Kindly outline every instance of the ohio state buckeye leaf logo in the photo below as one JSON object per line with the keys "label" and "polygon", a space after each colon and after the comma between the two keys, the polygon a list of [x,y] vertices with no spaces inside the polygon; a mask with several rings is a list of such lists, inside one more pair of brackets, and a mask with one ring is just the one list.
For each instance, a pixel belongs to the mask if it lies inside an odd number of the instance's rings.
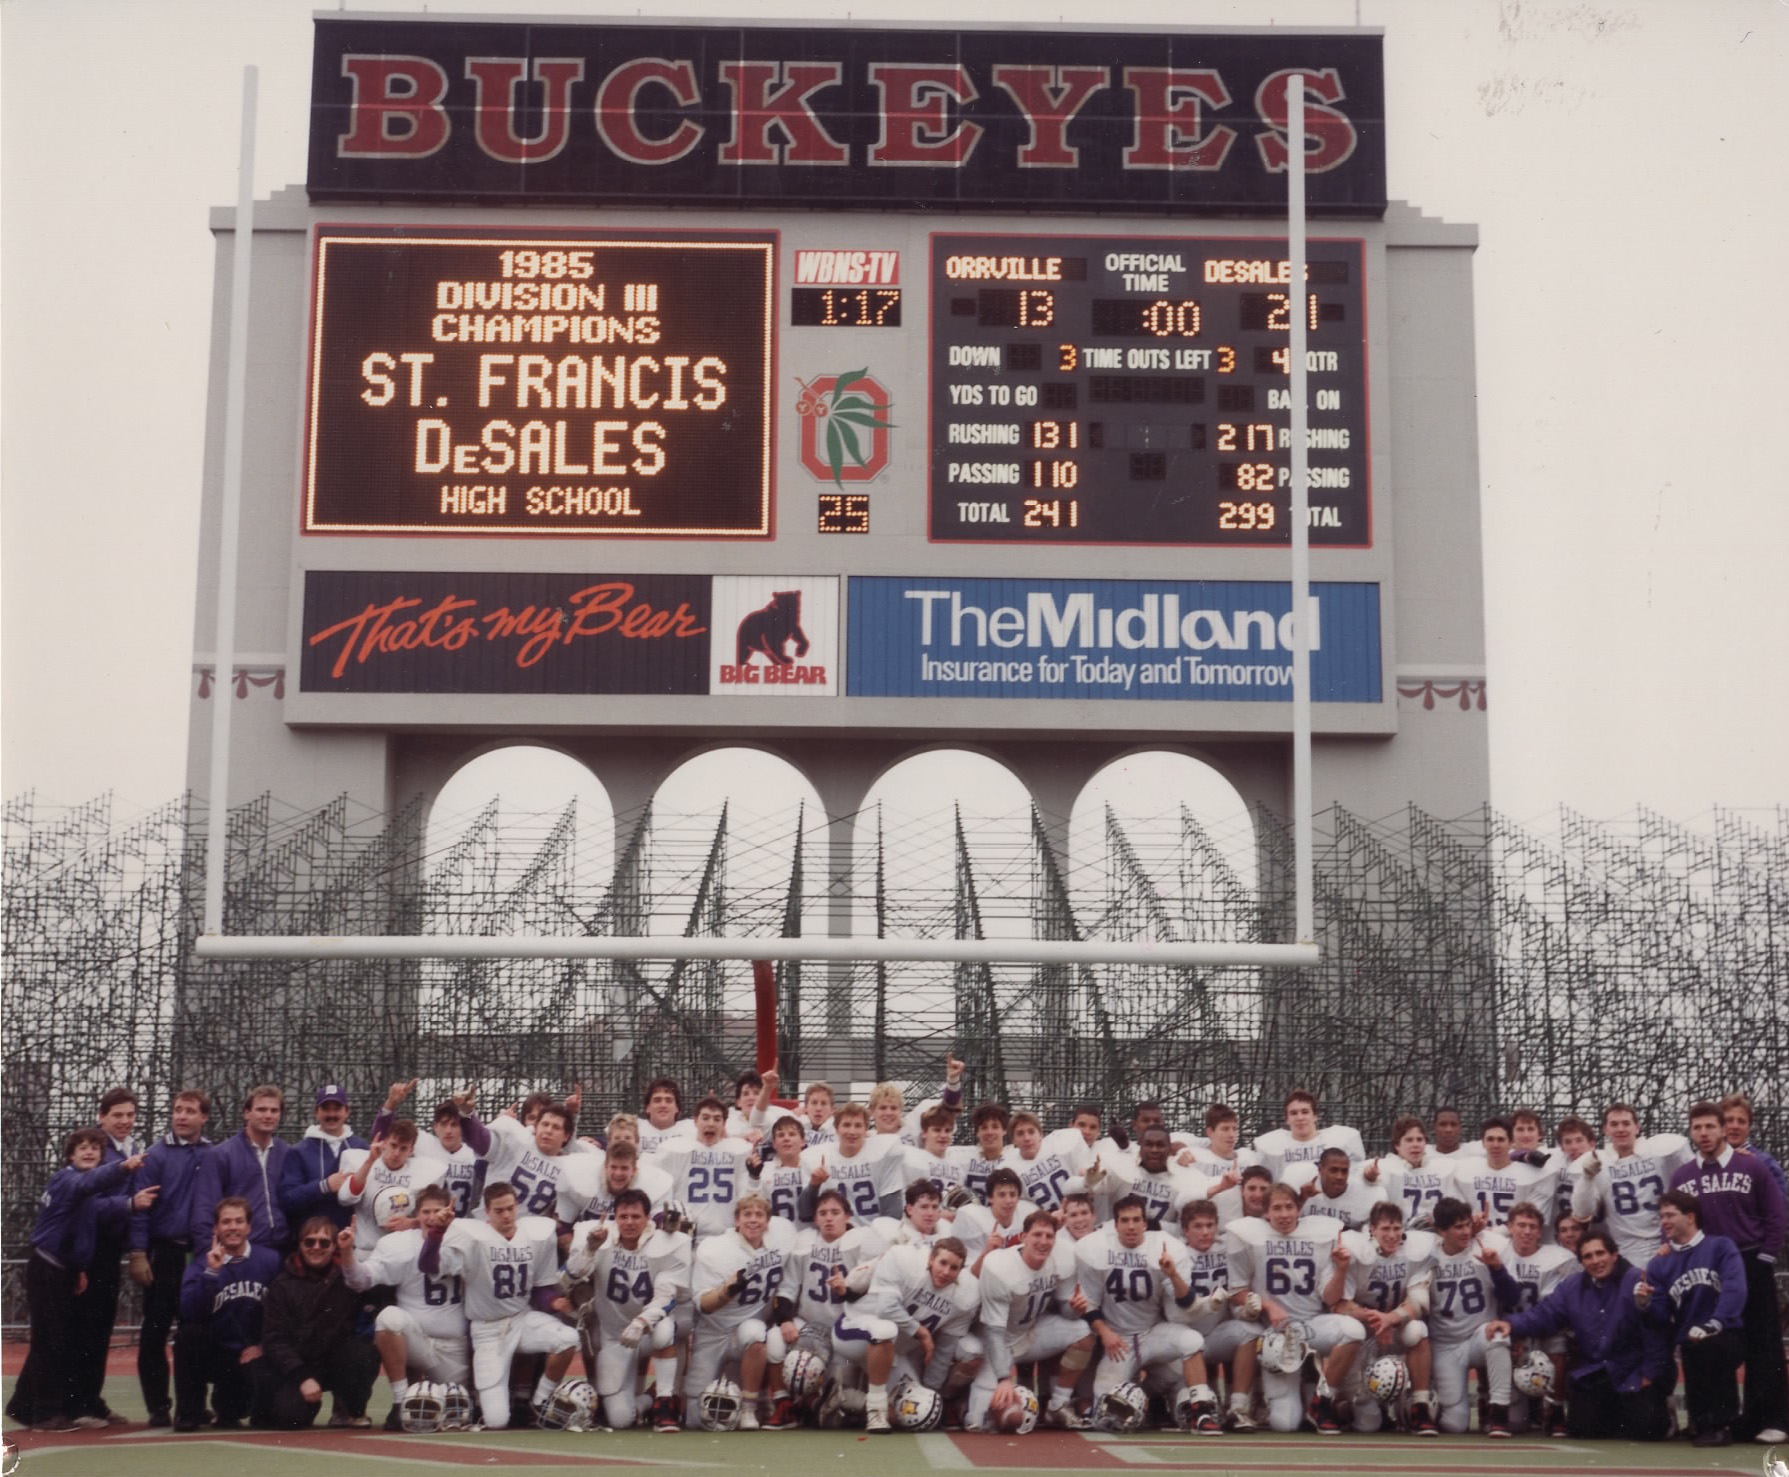
{"label": "ohio state buckeye leaf logo", "polygon": [[868,466],[867,443],[873,442],[874,432],[891,430],[894,423],[880,417],[879,410],[892,409],[891,403],[879,406],[863,391],[851,388],[868,378],[868,366],[836,376],[829,391],[805,383],[796,407],[798,415],[823,425],[826,463],[836,484],[843,487],[843,474],[848,463],[857,467]]}

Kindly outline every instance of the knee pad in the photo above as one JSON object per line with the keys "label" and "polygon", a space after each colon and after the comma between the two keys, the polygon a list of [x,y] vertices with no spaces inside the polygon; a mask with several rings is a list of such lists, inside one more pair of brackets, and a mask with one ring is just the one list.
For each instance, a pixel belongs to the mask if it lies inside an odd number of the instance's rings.
{"label": "knee pad", "polygon": [[1400,1332],[1400,1343],[1404,1349],[1413,1349],[1429,1336],[1426,1321],[1414,1320],[1404,1326]]}
{"label": "knee pad", "polygon": [[962,1365],[980,1361],[985,1355],[985,1346],[978,1335],[967,1334],[958,1339],[955,1351],[955,1363]]}
{"label": "knee pad", "polygon": [[767,1328],[763,1338],[768,1362],[779,1365],[784,1361],[787,1351],[786,1341],[780,1327],[773,1324]]}
{"label": "knee pad", "polygon": [[402,1334],[403,1330],[401,1326],[407,1320],[407,1316],[394,1306],[389,1306],[379,1311],[374,1321],[375,1331]]}
{"label": "knee pad", "polygon": [[1087,1366],[1092,1356],[1092,1349],[1073,1344],[1059,1356],[1059,1367],[1064,1371],[1076,1375]]}
{"label": "knee pad", "polygon": [[746,1319],[734,1330],[731,1342],[734,1354],[742,1354],[754,1345],[764,1343],[769,1330],[767,1326],[761,1319]]}
{"label": "knee pad", "polygon": [[676,1329],[672,1319],[667,1318],[652,1327],[650,1334],[650,1347],[655,1351],[664,1351],[672,1348],[676,1341]]}

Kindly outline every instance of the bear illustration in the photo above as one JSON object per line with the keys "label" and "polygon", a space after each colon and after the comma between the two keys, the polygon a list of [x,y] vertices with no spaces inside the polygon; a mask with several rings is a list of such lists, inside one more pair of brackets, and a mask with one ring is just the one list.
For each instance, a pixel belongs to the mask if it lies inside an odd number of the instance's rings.
{"label": "bear illustration", "polygon": [[800,591],[782,591],[773,593],[767,606],[749,612],[739,624],[737,636],[737,663],[742,666],[748,664],[754,655],[762,653],[772,665],[791,666],[794,662],[784,651],[791,638],[796,642],[796,657],[805,656],[811,646],[800,625]]}

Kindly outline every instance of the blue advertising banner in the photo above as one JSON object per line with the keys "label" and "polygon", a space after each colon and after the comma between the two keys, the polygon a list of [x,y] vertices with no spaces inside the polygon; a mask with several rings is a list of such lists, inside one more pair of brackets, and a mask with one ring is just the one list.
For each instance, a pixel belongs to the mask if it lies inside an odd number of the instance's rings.
{"label": "blue advertising banner", "polygon": [[[1075,580],[852,577],[849,587],[847,695],[1201,701],[1291,701],[1291,603],[1289,582]],[[1331,703],[1377,703],[1382,699],[1378,584],[1312,583],[1312,700]]]}

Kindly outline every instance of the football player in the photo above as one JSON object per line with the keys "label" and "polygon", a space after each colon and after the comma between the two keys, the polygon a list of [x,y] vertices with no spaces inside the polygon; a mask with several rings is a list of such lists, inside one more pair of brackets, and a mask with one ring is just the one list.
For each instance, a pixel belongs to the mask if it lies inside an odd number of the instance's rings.
{"label": "football player", "polygon": [[[1354,1317],[1326,1311],[1322,1294],[1331,1266],[1331,1255],[1345,1227],[1333,1217],[1302,1214],[1299,1193],[1283,1183],[1269,1191],[1266,1221],[1240,1220],[1228,1227],[1229,1283],[1233,1307],[1249,1318],[1257,1308],[1269,1327],[1278,1331],[1293,1321],[1304,1325],[1312,1351],[1327,1357],[1343,1344],[1364,1342],[1365,1327]],[[1305,1417],[1301,1375],[1262,1369],[1262,1381],[1272,1429],[1284,1433],[1297,1432]],[[1255,1428],[1248,1414],[1257,1361],[1246,1345],[1237,1356],[1235,1385],[1231,1394],[1231,1425],[1243,1431]],[[1320,1376],[1313,1419],[1325,1435],[1325,1422],[1338,1431],[1328,1379]]]}
{"label": "football player", "polygon": [[743,1397],[739,1429],[751,1431],[761,1429],[757,1403],[769,1376],[773,1397],[778,1386],[772,1370],[779,1369],[787,1350],[773,1314],[784,1277],[784,1253],[766,1237],[772,1219],[769,1203],[761,1195],[747,1194],[736,1201],[734,1229],[702,1240],[692,1276],[695,1313],[693,1341],[684,1384],[687,1425],[698,1425],[701,1393],[736,1360]]}
{"label": "football player", "polygon": [[1396,1202],[1386,1201],[1372,1207],[1368,1232],[1347,1232],[1337,1245],[1346,1257],[1336,1256],[1324,1300],[1332,1310],[1358,1319],[1369,1333],[1367,1345],[1347,1345],[1330,1378],[1339,1391],[1353,1375],[1353,1425],[1359,1432],[1378,1432],[1384,1414],[1377,1400],[1364,1397],[1357,1354],[1363,1363],[1384,1354],[1403,1354],[1410,1384],[1409,1429],[1418,1436],[1438,1436],[1431,1385],[1432,1359],[1426,1324],[1421,1319],[1422,1300],[1411,1296],[1413,1290],[1426,1286],[1437,1246],[1433,1233],[1406,1229],[1404,1212]]}
{"label": "football player", "polygon": [[1074,1259],[1056,1254],[1056,1224],[1049,1212],[1034,1209],[1025,1219],[1019,1244],[992,1251],[984,1258],[979,1278],[982,1335],[987,1355],[971,1386],[964,1429],[984,1430],[990,1413],[997,1417],[1018,1401],[1016,1364],[1061,1356],[1043,1419],[1046,1424],[1077,1430],[1088,1424],[1071,1405],[1074,1388],[1093,1351],[1094,1337],[1084,1320],[1089,1307],[1077,1284]]}
{"label": "football player", "polygon": [[831,1119],[834,1143],[808,1146],[802,1161],[809,1171],[809,1181],[798,1204],[798,1217],[805,1223],[812,1222],[814,1205],[821,1187],[836,1189],[846,1198],[853,1226],[867,1226],[879,1216],[898,1219],[902,1213],[906,1182],[904,1150],[897,1137],[869,1138],[867,1110],[860,1104],[848,1103],[838,1108]]}
{"label": "football player", "polygon": [[1080,1292],[1088,1306],[1087,1319],[1099,1341],[1102,1355],[1094,1373],[1093,1394],[1096,1409],[1117,1386],[1134,1380],[1140,1370],[1149,1389],[1191,1403],[1189,1428],[1201,1434],[1221,1434],[1216,1402],[1207,1380],[1203,1336],[1188,1324],[1170,1319],[1170,1308],[1188,1308],[1201,1296],[1193,1287],[1188,1249],[1162,1233],[1148,1230],[1143,1198],[1128,1194],[1114,1205],[1114,1224],[1103,1234],[1090,1235],[1076,1247]]}
{"label": "football player", "polygon": [[586,1364],[601,1401],[605,1424],[617,1430],[631,1429],[637,1418],[637,1400],[641,1363],[649,1358],[654,1368],[653,1426],[662,1431],[677,1428],[677,1400],[667,1392],[677,1389],[678,1345],[675,1314],[678,1304],[689,1297],[693,1250],[691,1238],[683,1232],[653,1229],[650,1199],[641,1190],[624,1188],[615,1195],[612,1214],[581,1222],[573,1230],[565,1275],[570,1281],[587,1285],[589,1296],[581,1301],[580,1320]]}
{"label": "football player", "polygon": [[1314,1095],[1304,1089],[1294,1089],[1284,1099],[1285,1126],[1259,1136],[1252,1146],[1259,1159],[1271,1172],[1276,1182],[1284,1182],[1287,1168],[1295,1164],[1316,1160],[1324,1149],[1335,1147],[1344,1150],[1351,1162],[1360,1162],[1366,1158],[1358,1130],[1342,1125],[1332,1125],[1320,1129],[1317,1103]]}
{"label": "football player", "polygon": [[734,1207],[749,1190],[750,1162],[757,1157],[751,1145],[742,1139],[724,1137],[728,1108],[717,1096],[704,1096],[695,1108],[693,1134],[665,1136],[648,1156],[648,1162],[671,1178],[673,1197],[684,1203],[697,1228],[697,1237],[723,1235],[734,1226]]}
{"label": "football player", "polygon": [[[1427,1322],[1431,1341],[1438,1426],[1447,1434],[1463,1434],[1469,1427],[1468,1371],[1475,1369],[1483,1376],[1489,1400],[1483,1434],[1494,1439],[1510,1437],[1509,1410],[1513,1392],[1511,1351],[1507,1336],[1492,1336],[1486,1327],[1500,1315],[1498,1291],[1485,1254],[1475,1244],[1475,1213],[1464,1200],[1447,1197],[1436,1204],[1433,1214],[1437,1244],[1428,1293]],[[1506,1151],[1508,1134],[1505,1127],[1502,1142]]]}
{"label": "football player", "polygon": [[559,1260],[556,1222],[547,1216],[522,1215],[516,1190],[501,1180],[488,1184],[483,1195],[484,1221],[454,1220],[449,1213],[439,1228],[425,1228],[416,1264],[426,1279],[461,1278],[470,1331],[473,1376],[486,1428],[503,1429],[510,1423],[508,1384],[511,1363],[518,1353],[546,1355],[545,1369],[532,1396],[536,1410],[544,1405],[569,1367],[578,1346],[577,1332],[553,1314],[571,1311],[569,1302],[556,1291]]}
{"label": "football player", "polygon": [[1615,1103],[1605,1110],[1603,1124],[1607,1146],[1574,1162],[1571,1198],[1572,1214],[1589,1222],[1600,1221],[1613,1235],[1622,1257],[1642,1268],[1657,1254],[1661,1239],[1658,1206],[1677,1169],[1694,1157],[1688,1138],[1677,1134],[1660,1134],[1641,1139],[1638,1112],[1626,1103]]}
{"label": "football player", "polygon": [[416,1226],[384,1234],[364,1256],[357,1247],[342,1258],[343,1278],[352,1289],[363,1292],[377,1284],[396,1288],[395,1303],[379,1310],[374,1323],[374,1342],[391,1389],[392,1403],[385,1429],[398,1431],[401,1408],[412,1378],[464,1384],[471,1383],[471,1359],[463,1280],[459,1274],[431,1276],[420,1270],[419,1259],[425,1237],[443,1234],[453,1219],[451,1191],[438,1183],[420,1188],[416,1201]]}

